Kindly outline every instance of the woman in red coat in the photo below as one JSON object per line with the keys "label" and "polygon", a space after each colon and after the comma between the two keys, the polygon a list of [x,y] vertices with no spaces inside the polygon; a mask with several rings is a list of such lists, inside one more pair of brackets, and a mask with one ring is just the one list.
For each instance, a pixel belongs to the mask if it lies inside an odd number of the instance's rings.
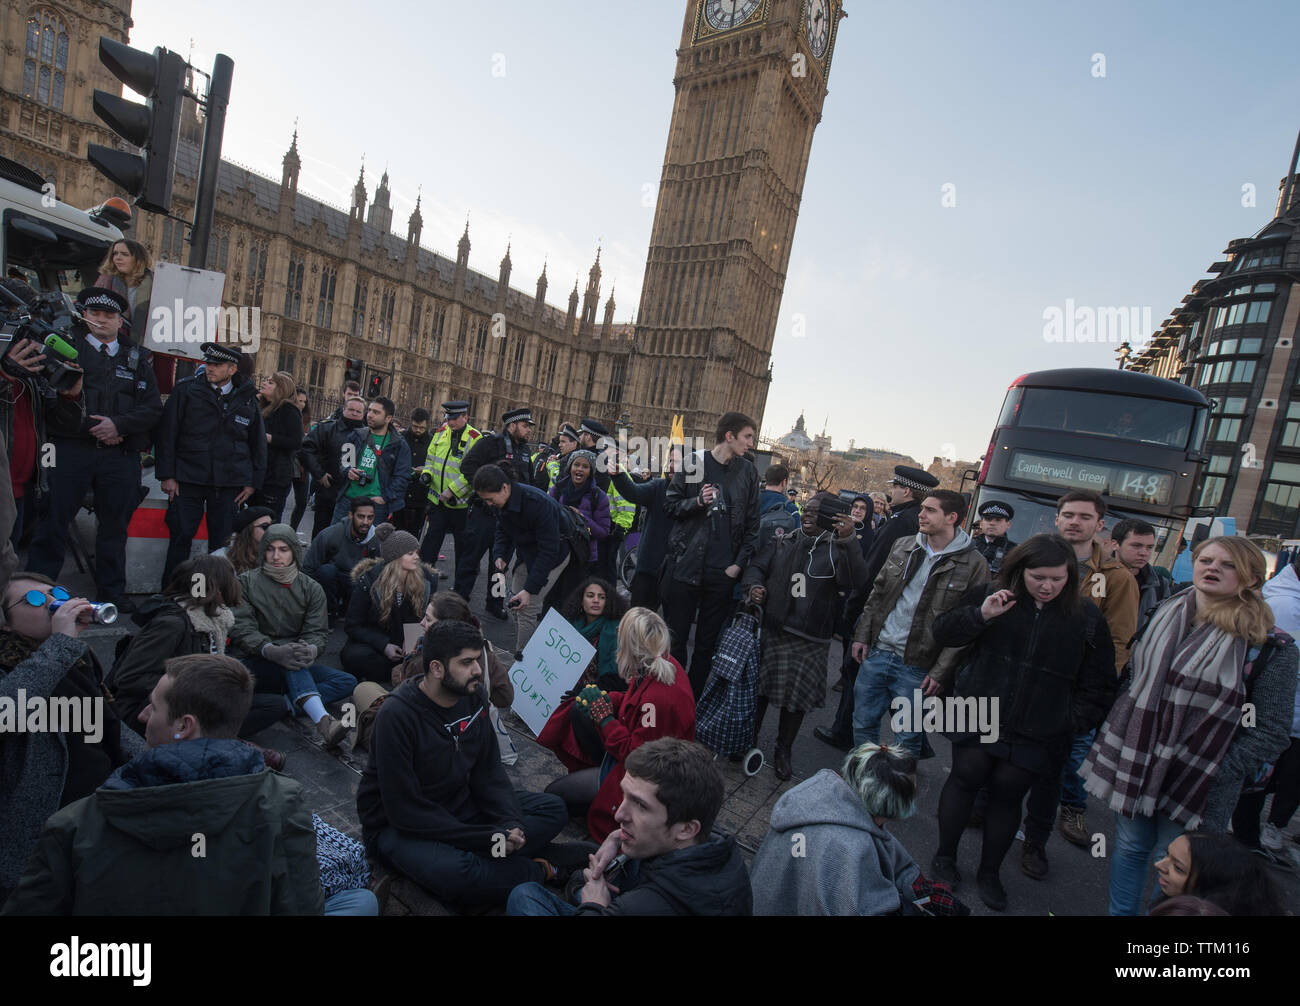
{"label": "woman in red coat", "polygon": [[[662,618],[646,608],[633,608],[623,617],[618,630],[618,670],[628,686],[625,691],[606,692],[594,685],[583,688],[571,702],[572,714],[552,717],[539,737],[539,743],[561,754],[563,762],[574,771],[549,785],[546,792],[561,796],[573,812],[588,806],[588,827],[594,841],[601,842],[615,827],[614,814],[622,800],[620,785],[627,755],[641,745],[664,736],[695,740],[695,699],[686,674],[669,653],[670,633]],[[587,768],[574,754],[587,749],[594,755],[600,747],[601,763]]]}

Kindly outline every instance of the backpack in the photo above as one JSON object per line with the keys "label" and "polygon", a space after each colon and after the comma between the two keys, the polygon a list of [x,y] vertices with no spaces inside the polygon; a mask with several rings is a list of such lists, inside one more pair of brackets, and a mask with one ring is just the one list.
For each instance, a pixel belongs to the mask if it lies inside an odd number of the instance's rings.
{"label": "backpack", "polygon": [[591,531],[584,518],[575,513],[566,506],[556,501],[563,515],[561,526],[561,536],[569,546],[572,553],[573,560],[585,567],[590,555]]}
{"label": "backpack", "polygon": [[760,549],[767,544],[798,530],[802,523],[800,515],[786,510],[785,501],[779,501],[774,503],[760,514],[757,545]]}

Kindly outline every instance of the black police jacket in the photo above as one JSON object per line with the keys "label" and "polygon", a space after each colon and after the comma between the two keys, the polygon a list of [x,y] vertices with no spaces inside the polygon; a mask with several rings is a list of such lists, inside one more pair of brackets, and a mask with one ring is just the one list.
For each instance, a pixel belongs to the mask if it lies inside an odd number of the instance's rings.
{"label": "black police jacket", "polygon": [[187,379],[177,384],[166,405],[156,444],[156,473],[159,480],[174,479],[179,482],[206,486],[262,488],[267,466],[267,440],[255,388],[248,380],[236,385],[225,398],[203,377]]}
{"label": "black police jacket", "polygon": [[120,446],[127,451],[143,451],[149,448],[164,409],[153,370],[151,353],[125,339],[119,339],[116,354],[110,357],[93,348],[86,338],[86,330],[78,325],[71,340],[79,355],[77,362],[85,371],[81,393],[76,399],[60,396],[46,400],[45,413],[47,433],[51,438],[96,443],[89,430],[99,422],[94,416],[105,416],[112,420],[123,440]]}
{"label": "black police jacket", "polygon": [[461,463],[461,471],[467,483],[472,486],[475,475],[480,467],[489,464],[495,464],[501,467],[512,481],[534,486],[532,456],[528,443],[518,444],[505,432],[482,435],[477,439],[466,453]]}

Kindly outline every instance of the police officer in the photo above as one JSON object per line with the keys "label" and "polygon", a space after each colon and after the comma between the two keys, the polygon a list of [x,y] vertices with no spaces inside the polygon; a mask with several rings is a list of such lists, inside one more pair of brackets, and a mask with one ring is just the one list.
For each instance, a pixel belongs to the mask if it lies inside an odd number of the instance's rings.
{"label": "police officer", "polygon": [[171,534],[162,579],[165,586],[175,566],[190,557],[192,541],[206,510],[209,552],[217,550],[230,536],[235,510],[262,485],[267,463],[266,435],[254,385],[236,374],[244,354],[236,347],[209,342],[202,345],[205,373],[178,383],[167,402],[156,443],[156,471],[169,502],[166,521]]}
{"label": "police officer", "polygon": [[[468,401],[442,402],[444,420],[431,439],[421,471],[421,486],[427,490],[428,527],[421,546],[421,558],[430,565],[435,564],[447,532],[453,535],[458,568],[462,554],[472,549],[474,543],[467,531],[467,518],[471,488],[460,470],[466,453],[482,435],[468,423]],[[454,588],[467,598],[473,584],[473,577],[468,582],[468,587],[458,572]]]}
{"label": "police officer", "polygon": [[[512,481],[532,485],[533,460],[529,442],[534,428],[530,407],[520,407],[507,412],[502,416],[502,432],[480,436],[465,453],[461,463],[461,473],[466,485],[472,485],[477,469],[488,464],[499,465]],[[468,601],[474,585],[483,555],[492,547],[496,526],[496,515],[475,494],[471,500],[466,522],[467,547],[462,554],[458,544],[456,556],[456,591]],[[506,620],[504,583],[499,590],[489,589],[486,604],[487,611],[502,620]]]}
{"label": "police officer", "polygon": [[551,456],[545,463],[545,484],[537,487],[547,490],[555,485],[560,476],[562,467],[567,469],[567,459],[578,446],[579,442],[579,435],[577,430],[570,424],[566,422],[561,428],[557,438],[557,453]]}
{"label": "police officer", "polygon": [[1007,531],[1011,520],[1014,516],[1014,509],[1006,502],[991,500],[981,504],[978,509],[982,532],[974,538],[974,546],[988,561],[990,572],[994,577],[998,574],[1005,555],[1015,548],[1017,543],[1007,538]]}
{"label": "police officer", "polygon": [[[612,483],[607,466],[602,460],[604,450],[612,444],[607,427],[594,419],[584,418],[578,429],[578,443],[581,448],[591,451],[597,455],[598,461],[595,476],[597,486],[608,495],[611,518],[611,534],[598,542],[598,567],[601,576],[611,583],[616,583],[615,561],[622,542],[632,527],[635,517],[635,505],[623,497]],[[561,468],[567,473],[567,462]]]}
{"label": "police officer", "polygon": [[86,288],[75,299],[82,318],[70,335],[84,375],[76,385],[45,401],[45,417],[54,452],[49,456],[49,508],[30,547],[28,568],[56,580],[63,565],[68,531],[89,489],[93,491],[96,521],[95,576],[100,599],[114,602],[120,610],[131,614],[136,608],[126,597],[125,550],[129,520],[140,500],[140,452],[148,449],[163,409],[153,370],[152,354],[119,335],[120,321],[129,306],[126,299],[110,289]]}

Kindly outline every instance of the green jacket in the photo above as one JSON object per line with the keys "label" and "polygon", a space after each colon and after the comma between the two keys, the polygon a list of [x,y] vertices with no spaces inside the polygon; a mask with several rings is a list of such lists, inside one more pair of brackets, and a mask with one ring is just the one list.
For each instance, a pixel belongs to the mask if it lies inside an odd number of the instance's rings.
{"label": "green jacket", "polygon": [[290,543],[300,572],[291,584],[280,584],[263,573],[261,567],[239,574],[243,602],[235,609],[235,622],[229,639],[236,652],[248,656],[260,656],[264,644],[299,641],[315,645],[320,655],[325,652],[329,631],[326,598],[322,587],[313,579],[301,571],[302,547],[288,525],[279,524],[269,527],[263,539],[263,548],[273,539]]}
{"label": "green jacket", "polygon": [[321,915],[324,902],[311,812],[299,782],[266,769],[260,751],[239,741],[199,738],[149,749],[113,774],[100,789],[58,811],[49,820],[23,876],[4,909],[4,915]]}

